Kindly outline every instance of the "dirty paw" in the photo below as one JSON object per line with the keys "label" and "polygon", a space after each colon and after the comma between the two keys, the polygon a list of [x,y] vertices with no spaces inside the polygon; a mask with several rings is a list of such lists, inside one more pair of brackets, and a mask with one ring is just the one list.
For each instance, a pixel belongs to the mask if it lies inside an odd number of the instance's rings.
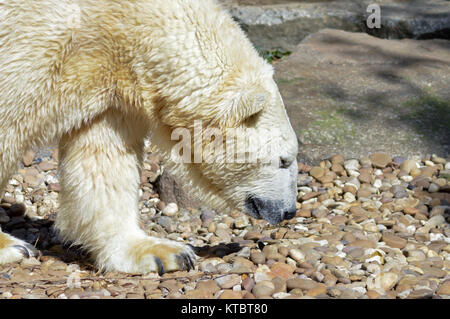
{"label": "dirty paw", "polygon": [[188,271],[195,268],[196,255],[191,247],[187,245],[173,241],[154,238],[156,239],[150,238],[134,244],[130,251],[130,254],[134,264],[135,271],[140,273],[151,272],[157,272],[160,276],[166,272],[181,270],[186,270]]}
{"label": "dirty paw", "polygon": [[21,261],[24,258],[36,257],[38,255],[38,251],[31,245],[25,242],[7,234],[0,232],[0,264],[3,264]]}

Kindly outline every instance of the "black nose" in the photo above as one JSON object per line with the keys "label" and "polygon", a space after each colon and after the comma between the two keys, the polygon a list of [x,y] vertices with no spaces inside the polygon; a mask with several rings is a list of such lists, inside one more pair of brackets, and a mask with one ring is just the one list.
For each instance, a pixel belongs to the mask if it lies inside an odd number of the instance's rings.
{"label": "black nose", "polygon": [[296,212],[296,207],[292,208],[284,212],[284,220],[288,220],[293,218],[294,216],[295,218]]}
{"label": "black nose", "polygon": [[259,197],[254,195],[247,196],[245,203],[245,207],[248,213],[255,218],[262,218],[264,219],[273,225],[277,224],[284,220],[293,218],[296,214],[296,206],[292,205],[290,208],[286,209],[286,202],[279,200],[273,200]]}

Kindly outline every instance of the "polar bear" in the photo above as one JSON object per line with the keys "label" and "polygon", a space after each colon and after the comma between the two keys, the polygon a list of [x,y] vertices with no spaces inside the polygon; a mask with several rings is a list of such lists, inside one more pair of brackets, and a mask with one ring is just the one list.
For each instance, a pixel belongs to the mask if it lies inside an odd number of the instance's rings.
{"label": "polar bear", "polygon": [[[295,216],[297,167],[296,157],[298,145],[273,76],[273,68],[261,58],[239,27],[214,0],[0,0],[0,188],[4,187],[25,149],[51,143],[59,143],[60,157],[59,172],[61,181],[60,204],[55,224],[65,240],[84,246],[92,255],[101,270],[137,273],[173,271],[192,267],[196,257],[192,247],[183,243],[150,237],[138,226],[138,190],[144,140],[147,136],[170,161],[173,148],[180,141],[173,139],[173,131],[180,127],[194,133],[194,122],[201,122],[204,128],[213,127],[222,132],[231,128],[240,128],[247,137],[256,137],[253,146],[257,153],[271,146],[270,161],[223,162],[225,150],[212,153],[216,161],[185,162],[173,161],[172,170],[190,184],[191,190],[209,205],[222,211],[241,209],[256,218],[263,218],[273,224]],[[0,231],[0,264],[18,261],[31,251],[29,244]]]}

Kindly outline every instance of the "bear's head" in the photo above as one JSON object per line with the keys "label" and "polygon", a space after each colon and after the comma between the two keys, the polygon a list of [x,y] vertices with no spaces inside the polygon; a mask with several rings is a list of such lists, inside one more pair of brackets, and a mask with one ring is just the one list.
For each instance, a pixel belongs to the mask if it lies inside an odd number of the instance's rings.
{"label": "bear's head", "polygon": [[176,110],[169,108],[160,110],[160,120],[170,128],[170,138],[172,147],[169,151],[175,174],[186,177],[186,183],[193,182],[187,188],[192,190],[201,200],[215,209],[241,209],[256,218],[262,218],[272,224],[294,217],[296,212],[297,182],[297,162],[298,142],[287,116],[281,96],[272,77],[272,67],[261,60],[261,64],[257,71],[243,73],[233,72],[227,81],[217,87],[217,91],[205,97],[201,104],[189,109],[188,105]]}

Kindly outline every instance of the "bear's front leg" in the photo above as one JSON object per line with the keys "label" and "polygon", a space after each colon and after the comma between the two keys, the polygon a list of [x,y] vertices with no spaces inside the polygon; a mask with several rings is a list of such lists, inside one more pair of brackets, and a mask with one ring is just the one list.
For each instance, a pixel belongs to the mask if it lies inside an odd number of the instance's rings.
{"label": "bear's front leg", "polygon": [[143,154],[143,140],[147,131],[144,123],[137,118],[128,118],[116,111],[109,111],[98,119],[65,137],[60,141],[60,173],[61,183],[60,206],[55,224],[64,239],[81,245],[92,253],[99,268],[108,271],[119,271],[133,273],[159,272],[190,269],[196,256],[190,247],[182,243],[148,236],[138,227],[138,191],[140,176],[140,166]]}

